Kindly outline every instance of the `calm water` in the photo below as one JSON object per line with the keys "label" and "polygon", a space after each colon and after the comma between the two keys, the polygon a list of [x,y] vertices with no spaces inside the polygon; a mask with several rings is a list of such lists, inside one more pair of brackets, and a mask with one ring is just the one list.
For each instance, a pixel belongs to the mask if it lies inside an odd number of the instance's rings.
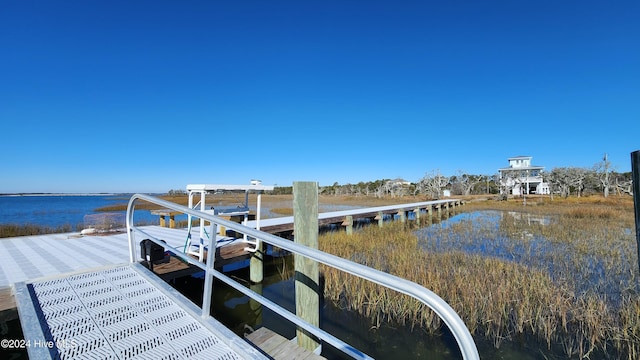
{"label": "calm water", "polygon": [[[122,195],[88,195],[84,196],[68,195],[16,196],[0,196],[0,224],[30,224],[53,227],[65,225],[70,225],[74,228],[85,223],[91,216],[105,214],[94,210],[102,207],[121,204],[126,206],[131,196],[124,194]],[[135,210],[134,221],[138,223],[157,224],[159,220],[158,216],[150,214],[150,210]],[[321,212],[347,210],[357,207],[348,205],[331,205],[321,204],[319,208]],[[262,212],[262,218],[270,218],[283,216],[272,212],[263,205]],[[187,220],[187,215],[177,215],[175,221]],[[126,211],[111,212],[109,213],[118,213],[123,220]],[[249,208],[255,212],[255,205]]]}
{"label": "calm water", "polygon": [[[74,228],[81,226],[94,215],[105,214],[94,211],[101,207],[128,203],[129,197],[125,195],[88,195],[84,196],[66,195],[45,195],[41,196],[0,196],[0,224],[31,224],[43,226],[54,227],[65,225],[70,225]],[[159,221],[157,216],[152,216],[148,210],[136,210],[135,217],[135,222],[155,223]],[[117,213],[124,220],[125,211],[112,212]]]}

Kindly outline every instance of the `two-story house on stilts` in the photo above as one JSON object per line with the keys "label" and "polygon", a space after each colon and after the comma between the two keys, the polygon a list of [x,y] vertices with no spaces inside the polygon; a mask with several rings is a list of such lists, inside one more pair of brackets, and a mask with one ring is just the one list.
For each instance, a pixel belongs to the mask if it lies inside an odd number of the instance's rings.
{"label": "two-story house on stilts", "polygon": [[501,194],[523,195],[526,194],[549,194],[550,190],[549,185],[544,182],[542,175],[544,167],[540,166],[531,165],[532,156],[516,156],[508,159],[509,163],[509,167],[502,168],[498,169],[500,178]]}

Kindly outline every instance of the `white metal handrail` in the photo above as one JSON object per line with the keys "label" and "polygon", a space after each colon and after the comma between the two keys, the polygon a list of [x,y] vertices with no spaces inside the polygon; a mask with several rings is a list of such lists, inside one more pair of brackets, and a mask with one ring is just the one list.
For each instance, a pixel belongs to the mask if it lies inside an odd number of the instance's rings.
{"label": "white metal handrail", "polygon": [[[133,215],[137,201],[142,200],[209,221],[214,226],[223,226],[295,254],[297,254],[410,296],[422,302],[434,311],[450,329],[456,340],[464,359],[479,359],[477,348],[471,334],[458,314],[438,295],[422,286],[402,278],[290,241],[210,214],[144,194],[134,194],[129,201],[126,220],[130,254],[130,260],[133,264],[136,260],[135,231],[142,233],[158,245],[165,246],[160,240],[135,227],[133,223]],[[292,313],[242,285],[214,269],[215,247],[216,249],[215,236],[209,238],[207,260],[206,264],[198,261],[179,251],[175,251],[175,255],[187,262],[205,271],[205,281],[203,293],[202,318],[210,316],[210,304],[214,276],[277,313],[293,323],[354,358],[369,359],[370,357],[319,328],[303,320]]]}

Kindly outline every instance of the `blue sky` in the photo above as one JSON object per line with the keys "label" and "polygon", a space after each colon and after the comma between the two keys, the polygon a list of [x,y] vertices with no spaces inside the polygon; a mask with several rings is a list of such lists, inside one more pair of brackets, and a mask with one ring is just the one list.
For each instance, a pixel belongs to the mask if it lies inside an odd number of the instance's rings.
{"label": "blue sky", "polygon": [[0,118],[2,122],[0,192],[162,192],[196,183],[246,184],[252,179],[283,186],[307,179],[327,185],[400,177],[413,182],[437,170],[446,176],[460,173],[493,174],[513,156],[532,155],[534,164],[548,168],[574,166],[591,168],[606,152],[616,171],[630,171],[630,152],[640,149],[640,1],[80,1],[4,1],[0,2]]}

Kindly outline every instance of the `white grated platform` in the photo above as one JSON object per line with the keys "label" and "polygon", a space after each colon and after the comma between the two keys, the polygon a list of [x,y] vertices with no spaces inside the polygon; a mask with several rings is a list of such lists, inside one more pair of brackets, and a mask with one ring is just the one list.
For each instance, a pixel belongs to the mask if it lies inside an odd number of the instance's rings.
{"label": "white grated platform", "polygon": [[[244,358],[149,281],[130,266],[120,266],[97,271],[78,274],[56,279],[40,281],[26,285],[47,344],[56,344],[51,349],[47,349],[52,358],[69,359],[237,359]],[[29,340],[27,335],[29,331],[25,331],[25,340]]]}

